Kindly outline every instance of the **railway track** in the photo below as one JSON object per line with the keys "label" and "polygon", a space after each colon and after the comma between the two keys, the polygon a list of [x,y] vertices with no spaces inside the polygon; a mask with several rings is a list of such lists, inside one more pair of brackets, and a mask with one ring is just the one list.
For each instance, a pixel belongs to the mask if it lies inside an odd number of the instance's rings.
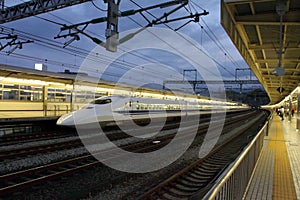
{"label": "railway track", "polygon": [[[48,144],[41,144],[16,148],[8,150],[0,150],[0,162],[2,162],[6,160],[10,160],[25,157],[31,156],[42,153],[46,153],[53,152],[61,150],[69,149],[73,148],[82,147],[83,145],[81,141],[78,137],[66,141],[56,142]],[[124,132],[120,130],[114,131],[116,130],[112,131],[107,131],[107,135],[111,141],[115,141],[123,139],[130,137],[130,136],[124,133]],[[177,128],[179,126],[179,123],[165,125],[162,130],[169,130]],[[41,141],[42,139],[47,140],[45,139],[51,140],[54,136],[49,139],[46,137],[42,136]],[[97,136],[91,136],[90,140],[93,141],[93,139],[99,137]],[[65,135],[64,137],[62,136],[58,138],[66,138],[69,136]],[[150,128],[149,131],[151,130]]]}
{"label": "railway track", "polygon": [[[0,137],[0,145],[3,146],[20,144],[30,142],[60,138],[77,135],[76,130],[74,129],[66,128],[64,127],[54,128],[55,125],[54,121],[51,129],[55,129],[51,131],[43,131],[36,133],[22,133],[5,135]],[[112,126],[105,129],[108,132],[115,129],[116,127],[117,126]],[[227,114],[228,116],[233,115],[237,113],[242,113],[247,111],[238,111],[231,113]],[[202,119],[200,120],[205,120],[205,118],[209,118],[210,115],[204,115]],[[15,127],[19,126],[15,124],[10,124],[7,126],[17,126]],[[37,126],[37,122],[34,124],[30,124],[30,126]],[[5,123],[4,125],[0,125],[0,130],[2,126],[6,126]]]}
{"label": "railway track", "polygon": [[244,146],[248,144],[251,135],[247,134],[243,134],[250,126],[260,122],[260,118],[252,120],[247,126],[241,124],[239,132],[235,137],[229,140],[216,148],[205,157],[193,163],[189,166],[183,169],[177,173],[166,180],[155,186],[154,186],[137,199],[141,200],[160,199],[170,200],[177,199],[187,199],[191,198],[196,195],[198,199],[204,196],[211,187],[214,181],[222,172],[240,153]]}
{"label": "railway track", "polygon": [[[0,150],[0,162],[7,160],[18,159],[35,155],[42,153],[48,153],[63,150],[81,147],[83,144],[79,138],[75,138],[70,140],[46,144],[40,144],[11,149],[5,150]],[[32,142],[30,138],[34,137],[34,141],[48,140],[60,138],[65,138],[70,137],[75,135],[72,133],[68,134],[64,134],[56,132],[55,131],[53,136],[49,133],[44,134],[40,134],[40,138],[38,138],[39,134],[35,135],[29,135],[27,139],[23,136],[17,139],[26,139],[21,143],[28,142]],[[124,131],[119,130],[115,131],[114,127],[109,127],[106,134],[111,141],[121,140],[122,139],[129,138],[130,136],[124,133]],[[175,123],[171,122],[167,123],[163,128],[162,131],[170,130],[175,129],[179,127],[180,120],[176,120]],[[210,115],[205,115],[201,120],[202,126],[199,127],[203,129],[203,125],[206,126],[210,119]],[[184,126],[188,126],[193,125],[193,122],[190,122]],[[89,139],[93,141],[93,136]],[[151,128],[147,131],[151,132]],[[234,117],[234,115],[231,116]],[[155,129],[155,127],[152,128]]]}
{"label": "railway track", "polygon": [[60,138],[77,135],[75,130],[65,129],[63,130],[47,131],[44,131],[40,133],[29,133],[17,134],[13,134],[5,136],[0,137],[0,144],[1,146],[14,145],[30,142],[53,139]]}
{"label": "railway track", "polygon": [[[0,194],[5,195],[9,194],[12,192],[16,191],[54,179],[73,174],[79,171],[90,168],[94,166],[101,165],[92,155],[86,155],[50,164],[33,168],[4,175],[0,176],[1,183]],[[152,151],[161,147],[169,143],[175,135],[166,135],[161,137],[143,141],[138,143],[126,145],[122,146],[122,148],[128,151],[135,152],[143,152]],[[227,120],[227,126],[236,122],[240,120],[240,116],[238,117],[232,117],[231,120]],[[113,153],[114,149],[109,149],[100,153],[109,154]],[[254,115],[249,113],[249,114],[245,114],[243,118],[246,119]],[[154,143],[154,140],[160,140],[159,144]]]}
{"label": "railway track", "polygon": [[[12,192],[17,191],[24,188],[39,184],[53,179],[68,175],[73,174],[79,171],[87,169],[102,164],[91,155],[86,155],[66,160],[42,166],[37,167],[8,174],[0,176],[1,183],[0,194],[3,195],[7,195]],[[153,140],[149,141],[146,141],[136,144],[127,145],[122,147],[123,149],[134,152],[142,152],[159,148],[164,144],[167,140],[158,144],[153,143]],[[115,149],[110,149],[105,151],[101,152],[101,154],[113,154]]]}

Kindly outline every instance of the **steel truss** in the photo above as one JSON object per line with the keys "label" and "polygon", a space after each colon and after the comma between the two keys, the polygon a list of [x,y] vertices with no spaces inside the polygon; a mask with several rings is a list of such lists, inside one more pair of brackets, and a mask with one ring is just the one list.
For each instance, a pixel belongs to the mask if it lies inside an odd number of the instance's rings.
{"label": "steel truss", "polygon": [[5,7],[0,10],[0,24],[16,20],[43,13],[75,5],[90,1],[91,0],[34,0],[30,1],[13,6],[9,7]]}

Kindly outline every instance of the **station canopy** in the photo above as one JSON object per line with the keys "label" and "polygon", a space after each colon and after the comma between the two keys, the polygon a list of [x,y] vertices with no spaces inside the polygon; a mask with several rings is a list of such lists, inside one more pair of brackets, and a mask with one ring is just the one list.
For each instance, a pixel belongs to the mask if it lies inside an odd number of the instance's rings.
{"label": "station canopy", "polygon": [[221,0],[221,21],[222,25],[233,42],[267,92],[270,98],[271,104],[274,104],[280,101],[298,86],[300,78],[300,0]]}

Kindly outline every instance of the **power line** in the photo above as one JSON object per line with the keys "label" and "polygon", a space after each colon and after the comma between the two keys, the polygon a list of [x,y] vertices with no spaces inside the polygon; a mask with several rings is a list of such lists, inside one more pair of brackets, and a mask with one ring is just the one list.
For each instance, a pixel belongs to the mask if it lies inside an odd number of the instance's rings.
{"label": "power line", "polygon": [[[204,19],[201,19],[204,24],[207,28],[210,33],[210,35],[206,30],[207,29],[203,29],[200,23],[197,23],[201,29],[202,30],[204,30],[204,31],[211,40],[212,41],[214,42],[221,51],[223,51],[225,56],[229,56],[228,57],[233,65],[235,65],[237,69],[239,67],[232,57],[223,45],[218,39],[214,32],[213,32],[207,24]],[[234,76],[234,74],[226,69],[227,68],[222,65],[220,65],[222,68],[230,74]],[[203,9],[202,7],[198,6],[195,2],[191,1],[193,4],[190,5],[196,10],[194,6],[194,5],[202,9]]]}
{"label": "power line", "polygon": [[[53,41],[57,44],[51,44],[53,43],[43,41],[43,40],[52,41],[47,39],[48,38],[42,38],[41,36],[37,36],[27,33],[32,36],[28,38],[30,38],[36,41],[36,44],[61,52],[66,53],[72,55],[76,55],[81,58],[86,59],[86,58],[90,52],[86,50],[82,49],[80,49],[76,47],[75,50],[71,48],[65,49],[61,48],[61,45],[55,45],[60,43]],[[119,66],[111,66],[113,67],[126,69],[124,70],[132,69],[132,67],[136,66],[136,64],[125,61],[121,62],[117,61],[117,62],[113,59],[108,57],[104,58],[103,54],[101,59],[96,55],[93,53],[88,59],[92,61],[100,61],[111,62],[115,61],[116,64],[119,64]],[[143,54],[142,56],[134,54],[133,52],[129,52],[130,54],[143,59],[145,60],[152,61],[151,59],[147,58],[145,58]],[[29,36],[23,36],[24,32],[22,31],[14,30],[21,36],[19,37],[23,37],[27,38]],[[153,72],[152,73],[157,76],[157,73]],[[36,37],[40,38],[42,39],[37,39]],[[6,28],[4,27],[2,26],[2,28]],[[22,34],[18,33],[21,32]]]}
{"label": "power line", "polygon": [[[38,39],[37,41],[36,37],[46,40],[48,40],[48,39],[33,35],[34,34],[28,34],[32,36],[28,38],[30,38],[34,39],[38,45],[42,46],[58,51],[65,53],[68,53],[68,51],[71,51],[72,54],[69,55],[74,55],[73,53],[76,53],[77,56],[82,58],[85,59],[89,52],[90,51],[83,50],[87,52],[85,53],[81,51],[76,50],[76,52],[72,49],[63,49],[58,45],[52,45],[54,44]],[[97,61],[101,62],[102,61],[109,62],[113,62],[119,66],[114,66],[113,64],[113,67],[122,68],[126,70],[131,69],[132,69],[133,66],[136,66],[137,65],[133,63],[116,61],[110,58],[104,58],[103,56],[100,58],[94,55],[91,56],[93,57],[89,57],[89,60],[93,61]],[[15,30],[21,37],[25,37],[27,38],[29,36],[23,36],[24,32],[22,31]],[[144,59],[143,56],[135,55],[134,53],[130,52],[131,54]],[[158,74],[150,71],[153,75],[157,76]],[[163,73],[158,75],[169,75]],[[136,70],[141,71],[143,70],[137,69],[133,69]],[[145,69],[143,72],[147,72]],[[21,32],[22,34],[18,33]],[[4,28],[6,27],[1,27]],[[57,43],[59,42],[54,42]],[[149,60],[151,59],[146,59]]]}
{"label": "power line", "polygon": [[95,4],[94,0],[91,1],[94,7],[101,11],[102,11],[106,12],[107,10],[101,8]]}
{"label": "power line", "polygon": [[[73,53],[77,52],[75,53],[78,53],[74,55],[78,55],[77,54],[83,55],[80,57],[84,57],[84,55],[86,55],[88,54],[83,52],[89,52],[89,51],[82,49],[81,48],[79,52],[78,49],[71,47],[66,51],[68,51]],[[66,52],[62,50],[61,46],[55,45],[54,45],[49,43],[50,40],[47,41],[49,42],[47,42],[40,41],[39,45],[43,45],[45,46],[50,45],[54,47],[50,47],[48,48],[52,48],[59,51]],[[44,20],[52,23],[55,21],[49,20]],[[59,22],[57,25],[61,25]],[[62,44],[60,43],[56,43],[60,45]],[[148,14],[153,14],[149,12]],[[60,18],[62,20],[66,20],[61,18]],[[74,54],[70,54],[73,56]],[[150,59],[148,58],[148,60],[152,60]],[[153,16],[157,19],[154,15]],[[221,66],[223,65],[218,64]],[[133,18],[130,19],[133,20]],[[138,25],[141,26],[141,24]],[[208,34],[207,31],[206,34]],[[135,21],[137,22],[136,19]],[[52,40],[51,43],[53,42]],[[97,59],[99,59],[98,57]]]}
{"label": "power line", "polygon": [[[39,45],[42,45],[45,46],[45,42]],[[45,20],[47,21],[53,23],[53,21],[50,21],[50,20]],[[55,48],[54,49],[58,50],[56,48],[59,48],[55,45]],[[51,44],[48,43],[48,42],[46,42],[47,45],[51,45]],[[60,48],[59,51],[66,52],[61,50]],[[53,47],[48,47],[53,49]],[[52,45],[54,45],[52,44]],[[55,23],[56,24],[56,23]],[[49,40],[48,40],[49,41]],[[42,41],[41,41],[42,42]],[[156,61],[157,61],[157,60]]]}
{"label": "power line", "polygon": [[[141,9],[144,7],[141,6],[133,0],[130,0],[130,1]],[[157,20],[158,18],[157,17],[147,10],[144,11],[149,14],[151,16]],[[171,27],[167,24],[163,23],[165,26],[172,30],[173,30],[172,27]],[[145,18],[147,17],[144,17],[144,14],[143,17]]]}
{"label": "power line", "polygon": [[200,3],[197,4],[192,0],[189,1],[191,2],[197,7],[203,10],[206,10],[201,6],[198,4]]}

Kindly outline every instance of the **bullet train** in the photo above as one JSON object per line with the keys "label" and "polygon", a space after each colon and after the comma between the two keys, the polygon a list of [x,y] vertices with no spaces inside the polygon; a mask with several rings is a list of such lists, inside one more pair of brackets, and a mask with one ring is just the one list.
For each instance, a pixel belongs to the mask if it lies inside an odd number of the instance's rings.
{"label": "bullet train", "polygon": [[124,121],[126,120],[161,117],[178,116],[198,114],[205,112],[220,111],[224,112],[224,110],[248,109],[248,106],[232,102],[227,102],[204,99],[196,99],[188,98],[190,99],[173,100],[149,98],[118,96],[103,96],[92,101],[78,110],[61,116],[57,121],[57,125],[68,126],[72,127],[97,123],[107,124],[116,121]]}

